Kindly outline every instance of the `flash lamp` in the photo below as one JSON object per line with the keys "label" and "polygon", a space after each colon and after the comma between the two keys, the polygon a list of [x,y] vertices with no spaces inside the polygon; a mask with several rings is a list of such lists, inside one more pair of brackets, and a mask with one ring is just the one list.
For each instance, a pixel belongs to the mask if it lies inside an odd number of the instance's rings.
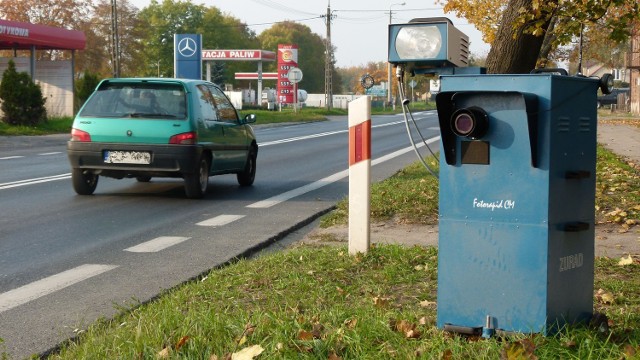
{"label": "flash lamp", "polygon": [[474,106],[472,107],[460,109],[454,112],[451,117],[450,122],[451,129],[456,136],[465,137],[475,140],[483,137],[486,133],[489,127],[488,113],[479,107]]}
{"label": "flash lamp", "polygon": [[410,72],[416,68],[425,67],[429,68],[438,67],[468,67],[469,42],[468,37],[452,25],[449,19],[442,17],[422,18],[414,19],[405,24],[389,24],[388,61],[393,65],[404,64]]}

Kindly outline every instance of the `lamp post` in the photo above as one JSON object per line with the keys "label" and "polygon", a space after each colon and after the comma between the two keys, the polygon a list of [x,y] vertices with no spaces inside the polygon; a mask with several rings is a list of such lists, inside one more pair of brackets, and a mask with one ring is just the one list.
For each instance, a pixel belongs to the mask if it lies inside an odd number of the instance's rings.
{"label": "lamp post", "polygon": [[[387,98],[387,102],[391,104],[391,98],[392,84],[391,85],[392,74],[391,76],[392,68],[391,63],[388,63],[388,71]],[[406,1],[401,3],[394,3],[389,6],[389,24],[393,23],[392,22],[392,7],[395,5],[402,6],[406,5]]]}

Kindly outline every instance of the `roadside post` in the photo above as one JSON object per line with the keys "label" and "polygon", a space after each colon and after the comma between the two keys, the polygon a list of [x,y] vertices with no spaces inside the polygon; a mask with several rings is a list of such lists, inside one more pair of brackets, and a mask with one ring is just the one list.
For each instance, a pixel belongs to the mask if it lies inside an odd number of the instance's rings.
{"label": "roadside post", "polygon": [[599,79],[568,75],[565,69],[536,69],[527,75],[490,75],[467,67],[466,51],[461,50],[468,41],[446,18],[414,19],[408,24],[389,25],[389,62],[396,64],[399,81],[404,73],[440,75],[440,87],[436,100],[441,136],[439,182],[439,216],[437,326],[449,332],[488,337],[498,333],[554,333],[565,325],[589,321],[593,318],[596,133],[597,122],[596,97],[598,86],[605,94],[611,91],[612,77],[608,74]]}
{"label": "roadside post", "polygon": [[370,246],[370,201],[371,179],[371,98],[367,95],[349,103],[348,108],[349,143],[349,215],[348,244],[349,254],[368,253]]}

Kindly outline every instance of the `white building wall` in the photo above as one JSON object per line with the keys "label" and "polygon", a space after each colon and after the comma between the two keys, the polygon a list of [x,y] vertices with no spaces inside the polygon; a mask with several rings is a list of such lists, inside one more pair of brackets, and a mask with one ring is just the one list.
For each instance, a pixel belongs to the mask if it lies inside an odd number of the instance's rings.
{"label": "white building wall", "polygon": [[[36,83],[40,85],[43,97],[47,99],[45,105],[48,116],[73,116],[73,83],[72,64],[69,59],[64,61],[37,61],[35,65],[36,73],[34,79]],[[30,72],[30,58],[21,57],[15,58],[0,58],[0,82],[1,80],[1,75],[8,67],[9,60],[13,60],[16,66],[17,72]]]}

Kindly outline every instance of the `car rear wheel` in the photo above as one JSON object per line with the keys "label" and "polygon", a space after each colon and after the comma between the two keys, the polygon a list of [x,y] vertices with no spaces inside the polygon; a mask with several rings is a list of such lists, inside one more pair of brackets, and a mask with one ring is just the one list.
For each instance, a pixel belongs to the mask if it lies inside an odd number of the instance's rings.
{"label": "car rear wheel", "polygon": [[77,168],[72,168],[72,181],[73,187],[76,193],[80,195],[91,195],[95,190],[97,186],[99,176],[84,170]]}
{"label": "car rear wheel", "polygon": [[208,187],[209,175],[209,169],[210,165],[207,156],[201,157],[197,171],[193,173],[187,174],[184,176],[186,197],[194,199],[202,198],[206,193]]}
{"label": "car rear wheel", "polygon": [[243,171],[237,174],[237,178],[238,182],[241,186],[250,186],[254,183],[256,171],[256,167],[257,153],[255,149],[256,148],[252,148],[249,153],[245,167]]}

